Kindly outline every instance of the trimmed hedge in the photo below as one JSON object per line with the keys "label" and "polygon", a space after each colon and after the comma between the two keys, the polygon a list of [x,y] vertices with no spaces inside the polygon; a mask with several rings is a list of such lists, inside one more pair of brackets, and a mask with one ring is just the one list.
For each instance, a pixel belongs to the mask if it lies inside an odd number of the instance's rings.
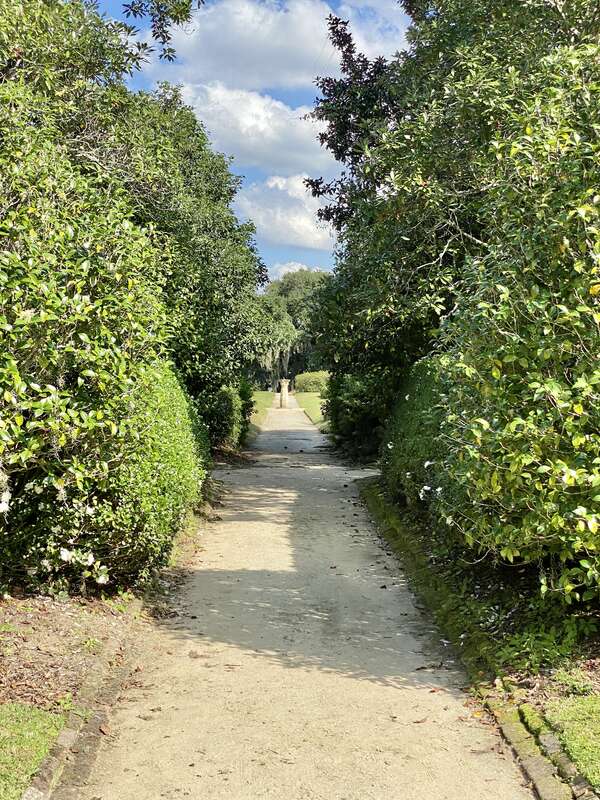
{"label": "trimmed hedge", "polygon": [[334,440],[358,455],[374,455],[378,450],[383,430],[382,423],[382,409],[377,395],[369,382],[353,375],[331,375],[324,398],[324,406],[325,416],[330,425],[330,432]]}
{"label": "trimmed hedge", "polygon": [[323,371],[310,372],[297,374],[294,380],[294,387],[296,392],[317,392],[322,395],[326,393],[329,376],[329,372]]}
{"label": "trimmed hedge", "polygon": [[[199,503],[210,455],[208,434],[205,426],[197,416],[179,379],[169,364],[159,362],[148,369],[136,389],[133,399],[127,434],[127,450],[120,464],[110,474],[105,491],[88,499],[93,510],[87,529],[72,543],[66,545],[74,563],[90,551],[98,562],[108,566],[104,572],[100,566],[99,574],[109,574],[113,583],[122,584],[134,576],[137,581],[148,579],[153,570],[167,564],[174,537],[180,529],[188,512]],[[62,530],[72,528],[72,521],[64,517],[58,521]]]}
{"label": "trimmed hedge", "polygon": [[441,494],[440,474],[443,473],[442,462],[444,455],[439,436],[442,411],[440,404],[441,387],[437,370],[437,363],[429,359],[424,359],[414,365],[400,391],[397,403],[385,431],[381,454],[382,477],[389,496],[398,502],[411,505],[430,501]]}
{"label": "trimmed hedge", "polygon": [[243,442],[248,432],[250,420],[254,405],[252,398],[253,393],[252,386],[247,380],[243,379],[238,387],[224,386],[217,392],[215,399],[210,410],[211,430],[211,439],[214,445],[221,447],[236,447]]}
{"label": "trimmed hedge", "polygon": [[238,186],[224,156],[212,152],[205,132],[176,89],[163,85],[154,94],[129,92],[122,77],[139,65],[140,51],[123,24],[100,16],[91,5],[80,1],[0,0],[0,237],[0,584],[42,585],[53,591],[124,586],[143,580],[166,561],[174,534],[198,499],[208,460],[207,425],[214,422],[219,434],[236,445],[243,431],[250,401],[221,385],[236,384],[256,340],[255,290],[263,272],[252,241],[252,226],[239,224],[230,206]]}

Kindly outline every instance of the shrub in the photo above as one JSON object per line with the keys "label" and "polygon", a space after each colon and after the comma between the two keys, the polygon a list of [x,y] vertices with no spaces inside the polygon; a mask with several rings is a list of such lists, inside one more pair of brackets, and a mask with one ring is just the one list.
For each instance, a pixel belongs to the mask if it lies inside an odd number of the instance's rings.
{"label": "shrub", "polygon": [[398,400],[384,433],[381,454],[382,477],[391,498],[402,503],[415,504],[421,502],[429,502],[439,496],[441,487],[440,476],[443,472],[442,462],[444,455],[444,450],[440,437],[440,426],[442,415],[439,361],[426,357],[413,366],[400,390]]}
{"label": "shrub", "polygon": [[486,254],[472,263],[470,284],[477,290],[467,296],[447,334],[449,350],[444,362],[452,380],[445,433],[451,443],[449,467],[453,480],[467,489],[468,505],[446,510],[471,545],[512,561],[541,562],[542,590],[561,592],[567,600],[597,598],[600,581],[600,243],[599,165],[596,157],[600,91],[600,47],[566,48],[541,63],[534,109],[519,106],[494,148],[498,153],[497,177],[485,204],[491,240]]}
{"label": "shrub", "polygon": [[137,384],[131,398],[128,418],[122,427],[122,451],[118,462],[112,465],[105,481],[63,490],[51,506],[41,503],[46,527],[37,529],[22,545],[22,560],[30,577],[54,591],[71,588],[85,590],[87,583],[126,585],[146,581],[153,569],[166,564],[173,540],[186,514],[198,500],[208,458],[207,435],[170,366],[163,363],[148,368]]}
{"label": "shrub", "polygon": [[248,434],[250,426],[250,420],[253,413],[255,404],[253,398],[254,392],[254,388],[251,382],[243,376],[240,381],[239,392],[241,403],[241,428],[238,443],[244,443]]}
{"label": "shrub", "polygon": [[198,503],[210,456],[207,429],[196,415],[183,387],[170,366],[163,362],[149,368],[136,390],[129,429],[130,450],[117,469],[111,474],[108,484],[108,497],[97,505],[94,539],[88,547],[107,567],[112,583],[145,580],[155,568],[162,566],[167,562],[174,538],[189,511]]}
{"label": "shrub", "polygon": [[326,392],[329,373],[325,371],[310,372],[297,374],[294,380],[294,386],[296,391],[301,392],[317,392],[323,396]]}
{"label": "shrub", "polygon": [[[122,197],[81,174],[54,139],[54,133],[31,94],[17,84],[0,85],[0,168],[5,175],[0,188],[0,202],[5,210],[0,233],[0,418],[0,529],[3,573],[36,569],[36,560],[45,559],[55,540],[54,510],[69,502],[79,509],[86,507],[89,494],[106,485],[111,469],[122,459],[126,436],[126,422],[135,387],[147,362],[154,359],[161,342],[164,319],[163,308],[143,274],[152,272],[158,254],[147,232],[129,222],[130,207]],[[67,538],[78,539],[79,532],[69,528]]]}
{"label": "shrub", "polygon": [[338,375],[330,377],[325,396],[324,412],[330,424],[329,431],[334,438],[357,454],[367,455],[375,453],[378,449],[382,431],[381,418],[381,411],[375,394],[368,383],[352,375]]}
{"label": "shrub", "polygon": [[211,406],[208,417],[211,435],[211,441],[214,446],[222,446],[235,447],[239,444],[245,422],[243,415],[243,403],[237,388],[230,386],[223,386],[217,393]]}

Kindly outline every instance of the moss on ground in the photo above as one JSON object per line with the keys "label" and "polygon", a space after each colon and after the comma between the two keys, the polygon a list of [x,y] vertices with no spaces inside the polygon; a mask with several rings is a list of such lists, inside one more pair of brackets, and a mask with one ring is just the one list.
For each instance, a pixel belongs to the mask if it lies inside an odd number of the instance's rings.
{"label": "moss on ground", "polygon": [[527,728],[534,736],[538,737],[543,734],[548,732],[550,729],[546,721],[538,710],[528,703],[524,703],[519,706],[519,714],[523,722]]}
{"label": "moss on ground", "polygon": [[545,715],[553,727],[557,730],[559,738],[567,753],[590,783],[596,790],[600,790],[600,696],[596,695],[588,696],[574,696],[567,698],[556,698],[549,703],[545,710]]}
{"label": "moss on ground", "polygon": [[18,800],[48,752],[64,724],[64,715],[42,710],[26,704],[11,702],[0,705],[0,800]]}
{"label": "moss on ground", "polygon": [[300,406],[305,412],[312,422],[319,427],[323,426],[324,420],[321,406],[322,402],[321,395],[317,392],[296,392],[294,396]]}

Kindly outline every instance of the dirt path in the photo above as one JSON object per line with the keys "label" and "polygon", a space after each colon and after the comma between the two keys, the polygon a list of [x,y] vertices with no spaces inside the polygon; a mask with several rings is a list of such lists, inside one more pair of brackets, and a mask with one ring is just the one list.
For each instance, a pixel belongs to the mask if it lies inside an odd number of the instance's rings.
{"label": "dirt path", "polygon": [[386,555],[357,499],[352,480],[362,473],[341,466],[324,451],[325,441],[300,409],[272,409],[255,446],[255,464],[221,472],[227,488],[220,521],[206,527],[203,552],[180,597],[182,614],[147,633],[142,686],[132,690],[115,716],[90,778],[76,795],[83,800],[154,800],[158,798],[320,800],[532,800],[521,774],[494,731],[465,707],[464,678],[429,622],[417,611],[395,560]]}

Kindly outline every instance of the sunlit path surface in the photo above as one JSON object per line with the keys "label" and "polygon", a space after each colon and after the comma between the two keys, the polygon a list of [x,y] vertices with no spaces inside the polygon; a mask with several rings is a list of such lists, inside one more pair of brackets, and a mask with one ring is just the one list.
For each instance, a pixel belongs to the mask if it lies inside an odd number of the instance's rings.
{"label": "sunlit path surface", "polygon": [[93,771],[75,795],[83,800],[147,800],[184,797],[247,800],[270,798],[289,800],[522,800],[532,796],[494,729],[473,716],[462,689],[467,681],[429,621],[416,609],[396,561],[385,553],[357,498],[353,479],[363,473],[343,466],[326,450],[326,442],[300,409],[271,409],[249,465],[221,470],[226,489],[219,521],[206,526],[201,553],[178,602],[180,614],[147,631],[140,684],[129,689],[114,718]]}

